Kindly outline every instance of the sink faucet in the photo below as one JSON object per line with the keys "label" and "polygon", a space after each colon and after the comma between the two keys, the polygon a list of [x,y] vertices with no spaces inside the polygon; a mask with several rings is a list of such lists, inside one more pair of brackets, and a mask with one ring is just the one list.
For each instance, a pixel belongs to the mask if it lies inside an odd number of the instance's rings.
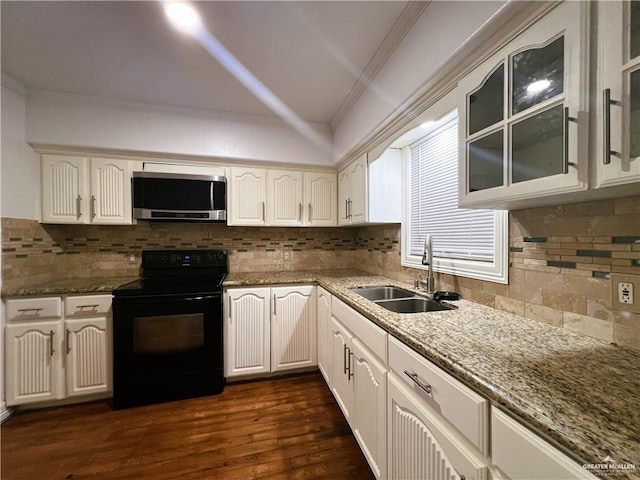
{"label": "sink faucet", "polygon": [[426,235],[425,240],[422,259],[421,263],[428,267],[428,276],[426,282],[420,274],[417,282],[418,286],[421,285],[426,285],[426,289],[428,293],[433,293],[434,289],[433,268],[433,256],[432,239],[431,235]]}

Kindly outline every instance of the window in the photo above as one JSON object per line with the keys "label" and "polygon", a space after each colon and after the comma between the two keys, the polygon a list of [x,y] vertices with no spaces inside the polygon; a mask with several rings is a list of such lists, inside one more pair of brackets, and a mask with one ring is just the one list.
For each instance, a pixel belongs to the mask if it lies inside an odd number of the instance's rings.
{"label": "window", "polygon": [[507,212],[503,211],[458,208],[458,129],[457,114],[454,110],[426,129],[422,138],[403,147],[403,187],[402,265],[417,268],[427,268],[421,263],[426,235],[431,234],[433,243],[434,271],[502,283],[507,283],[507,237],[508,233]]}

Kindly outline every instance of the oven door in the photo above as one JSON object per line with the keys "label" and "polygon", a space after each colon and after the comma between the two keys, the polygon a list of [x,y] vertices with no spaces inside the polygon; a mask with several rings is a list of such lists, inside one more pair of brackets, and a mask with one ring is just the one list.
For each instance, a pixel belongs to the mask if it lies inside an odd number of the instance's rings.
{"label": "oven door", "polygon": [[219,393],[224,385],[223,370],[222,297],[221,292],[203,295],[181,295],[117,297],[113,300],[114,404],[116,408]]}

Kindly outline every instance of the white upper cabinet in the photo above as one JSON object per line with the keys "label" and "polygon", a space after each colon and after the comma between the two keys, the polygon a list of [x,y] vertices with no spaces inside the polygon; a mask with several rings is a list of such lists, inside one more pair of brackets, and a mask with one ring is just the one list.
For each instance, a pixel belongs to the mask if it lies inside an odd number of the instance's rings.
{"label": "white upper cabinet", "polygon": [[303,173],[299,171],[283,170],[268,170],[267,197],[267,224],[275,226],[303,226]]}
{"label": "white upper cabinet", "polygon": [[130,224],[132,220],[131,181],[132,174],[131,169],[132,163],[128,161],[105,159],[90,159],[90,179],[91,193],[89,209],[90,222],[96,224]]}
{"label": "white upper cabinet", "polygon": [[231,170],[230,179],[227,183],[229,187],[228,198],[228,225],[263,226],[267,224],[266,210],[267,192],[267,171],[263,169],[233,167]]}
{"label": "white upper cabinet", "polygon": [[584,2],[564,2],[516,37],[459,82],[459,135],[460,139],[459,204],[465,207],[513,208],[534,205],[549,196],[582,191],[588,189],[588,116],[586,112],[588,101],[588,4]]}
{"label": "white upper cabinet", "polygon": [[42,222],[47,223],[89,223],[89,188],[87,180],[87,168],[88,158],[44,155],[42,159]]}
{"label": "white upper cabinet", "polygon": [[337,177],[335,173],[325,172],[306,172],[294,170],[241,168],[232,167],[229,182],[228,225],[266,226],[337,226]]}
{"label": "white upper cabinet", "polygon": [[338,173],[338,225],[355,225],[367,223],[399,223],[401,214],[401,165],[400,150],[390,149],[380,157],[372,161],[367,161],[367,154],[363,155],[340,171]]}
{"label": "white upper cabinet", "polygon": [[127,160],[119,160],[53,155],[42,155],[42,222],[47,223],[110,224],[132,224],[131,207],[131,162]]}
{"label": "white upper cabinet", "polygon": [[306,209],[304,216],[305,225],[322,227],[329,226],[337,226],[338,223],[337,218],[337,197],[338,193],[337,174],[327,172],[323,173],[313,172],[304,172],[304,205]]}
{"label": "white upper cabinet", "polygon": [[596,187],[604,187],[640,181],[640,1],[611,1],[598,3],[598,73],[596,102],[597,106],[597,143],[594,155],[597,173]]}

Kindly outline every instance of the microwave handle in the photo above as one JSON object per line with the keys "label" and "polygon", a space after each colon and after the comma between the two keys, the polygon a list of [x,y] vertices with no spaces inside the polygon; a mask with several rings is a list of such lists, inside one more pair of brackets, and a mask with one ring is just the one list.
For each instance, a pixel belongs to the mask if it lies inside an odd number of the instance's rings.
{"label": "microwave handle", "polygon": [[210,184],[210,193],[209,191],[210,197],[210,210],[215,210],[214,199],[214,184],[212,181]]}

